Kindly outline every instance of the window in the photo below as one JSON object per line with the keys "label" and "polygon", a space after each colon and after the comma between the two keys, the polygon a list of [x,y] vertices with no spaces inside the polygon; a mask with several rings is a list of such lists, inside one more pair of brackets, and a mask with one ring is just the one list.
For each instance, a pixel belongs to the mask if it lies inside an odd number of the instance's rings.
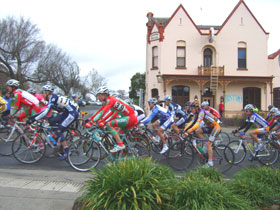
{"label": "window", "polygon": [[211,49],[210,48],[206,48],[204,51],[204,66],[206,67],[210,67],[212,64],[212,54],[213,54]]}
{"label": "window", "polygon": [[156,46],[152,48],[152,68],[154,69],[158,69],[158,47]]}
{"label": "window", "polygon": [[247,104],[251,104],[256,105],[256,106],[259,110],[261,107],[261,88],[251,87],[247,87],[249,88],[243,88],[243,107]]}
{"label": "window", "polygon": [[273,105],[276,107],[280,108],[280,87],[276,88],[274,88],[273,91]]}
{"label": "window", "polygon": [[151,93],[152,97],[154,97],[158,96],[158,89],[155,88],[151,90],[151,92],[152,94]]}
{"label": "window", "polygon": [[177,68],[185,68],[186,66],[186,50],[185,41],[177,41],[177,53],[176,51],[177,55],[176,55],[177,57]]}
{"label": "window", "polygon": [[241,69],[245,69],[247,68],[246,61],[246,48],[238,48],[238,68]]}
{"label": "window", "polygon": [[190,91],[189,87],[185,86],[173,86],[172,89],[172,100],[176,103],[184,107],[184,105],[188,100],[189,102],[189,89]]}

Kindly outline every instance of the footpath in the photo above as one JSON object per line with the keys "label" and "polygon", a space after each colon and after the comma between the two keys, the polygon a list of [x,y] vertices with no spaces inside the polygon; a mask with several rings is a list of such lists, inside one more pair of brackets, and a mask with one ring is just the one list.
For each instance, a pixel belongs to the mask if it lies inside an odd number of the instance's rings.
{"label": "footpath", "polygon": [[71,210],[75,200],[78,197],[82,194],[81,189],[85,181],[89,179],[91,173],[83,173],[63,171],[38,170],[6,169],[0,169],[0,210],[58,210]]}

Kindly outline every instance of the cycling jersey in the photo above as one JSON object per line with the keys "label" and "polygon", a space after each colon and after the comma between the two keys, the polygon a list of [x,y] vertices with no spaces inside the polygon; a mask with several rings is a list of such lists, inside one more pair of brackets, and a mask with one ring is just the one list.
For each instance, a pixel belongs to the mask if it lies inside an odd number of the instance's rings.
{"label": "cycling jersey", "polygon": [[26,91],[19,89],[18,89],[13,92],[13,93],[15,97],[14,110],[12,110],[11,116],[14,116],[22,107],[29,108],[27,109],[28,110],[24,109],[24,113],[20,114],[18,117],[20,121],[28,115],[32,115],[32,114],[40,112],[41,110],[38,99],[34,96]]}
{"label": "cycling jersey", "polygon": [[171,115],[170,111],[158,105],[155,105],[151,111],[151,112],[148,117],[147,116],[144,120],[140,121],[145,125],[149,123],[155,116],[158,116],[160,121],[160,122],[165,121],[171,116]]}
{"label": "cycling jersey", "polygon": [[260,128],[266,127],[268,126],[268,122],[264,119],[258,114],[257,113],[253,113],[252,115],[247,117],[246,122],[250,122],[254,124],[258,127],[262,127]]}
{"label": "cycling jersey", "polygon": [[0,113],[1,113],[7,110],[7,101],[5,101],[0,95]]}
{"label": "cycling jersey", "polygon": [[[112,135],[113,135],[117,134],[117,130],[113,127],[119,127],[123,130],[131,128],[137,124],[137,119],[134,112],[134,109],[125,102],[122,100],[116,97],[112,96],[108,96],[106,99],[105,104],[95,115],[92,119],[95,122],[103,118],[106,113],[110,110],[111,110],[114,116],[115,117],[111,117],[115,119],[110,119],[106,125],[106,126]],[[119,114],[119,118],[114,118],[118,116]]]}
{"label": "cycling jersey", "polygon": [[208,111],[214,116],[219,119],[221,116],[219,112],[215,109],[214,108],[209,106],[208,110],[206,111]]}
{"label": "cycling jersey", "polygon": [[140,107],[134,104],[130,105],[134,108],[135,115],[137,119],[137,122],[139,122],[143,119],[145,118],[145,114],[144,110]]}

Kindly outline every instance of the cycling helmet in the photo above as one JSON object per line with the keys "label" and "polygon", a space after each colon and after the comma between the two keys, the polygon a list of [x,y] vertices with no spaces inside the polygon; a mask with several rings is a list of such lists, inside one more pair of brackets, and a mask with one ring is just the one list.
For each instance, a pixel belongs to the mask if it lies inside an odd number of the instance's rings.
{"label": "cycling helmet", "polygon": [[252,104],[247,104],[244,108],[245,112],[247,110],[253,111],[254,107]]}
{"label": "cycling helmet", "polygon": [[269,112],[274,106],[273,105],[269,105],[268,108]]}
{"label": "cycling helmet", "polygon": [[157,99],[155,98],[152,98],[148,99],[147,103],[148,101],[148,104],[156,104],[157,103]]}
{"label": "cycling helmet", "polygon": [[199,102],[195,101],[196,102],[192,102],[190,105],[190,107],[196,107],[194,108],[199,107]]}
{"label": "cycling helmet", "polygon": [[105,94],[105,93],[109,95],[109,90],[106,86],[102,86],[98,88],[96,92],[96,95],[101,94]]}
{"label": "cycling helmet", "polygon": [[191,104],[191,102],[189,101],[185,103],[185,107],[192,105]]}
{"label": "cycling helmet", "polygon": [[203,101],[201,104],[202,109],[204,106],[209,106],[209,102],[207,101]]}
{"label": "cycling helmet", "polygon": [[30,88],[26,91],[32,94],[35,94],[37,92],[32,88]]}
{"label": "cycling helmet", "polygon": [[168,101],[166,100],[172,101],[172,97],[170,96],[165,96],[162,101],[164,102]]}
{"label": "cycling helmet", "polygon": [[130,99],[125,99],[125,102],[130,105],[132,104],[132,100]]}
{"label": "cycling helmet", "polygon": [[54,90],[54,88],[49,85],[45,85],[42,87],[42,91],[48,91],[53,92]]}
{"label": "cycling helmet", "polygon": [[75,98],[79,96],[76,94],[74,94],[71,96],[73,100]]}
{"label": "cycling helmet", "polygon": [[277,111],[274,116],[276,117],[280,117],[280,111]]}
{"label": "cycling helmet", "polygon": [[11,79],[9,80],[5,83],[9,86],[19,87],[20,84],[19,81],[18,81],[14,79]]}
{"label": "cycling helmet", "polygon": [[278,111],[278,108],[274,107],[270,110],[270,112],[275,113]]}

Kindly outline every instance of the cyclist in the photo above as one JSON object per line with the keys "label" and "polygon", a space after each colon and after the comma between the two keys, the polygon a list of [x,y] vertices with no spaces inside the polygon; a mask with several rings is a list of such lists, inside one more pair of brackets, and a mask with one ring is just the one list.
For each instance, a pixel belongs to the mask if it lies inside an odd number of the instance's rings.
{"label": "cyclist", "polygon": [[2,113],[6,111],[7,109],[7,101],[2,98],[2,96],[0,96],[0,113]]}
{"label": "cyclist", "polygon": [[276,107],[272,106],[274,105],[269,105],[268,108],[269,111],[265,119],[267,122],[271,116],[271,109]]}
{"label": "cyclist", "polygon": [[278,111],[278,108],[274,107],[270,110],[270,118],[269,116],[268,120],[265,121],[267,121],[269,126],[271,126],[274,122],[276,119],[275,115]]}
{"label": "cyclist", "polygon": [[[173,102],[172,101],[172,97],[170,96],[165,96],[163,99],[163,101],[168,108],[171,114],[170,118],[169,118],[171,125],[172,129],[178,134],[180,133],[180,131],[178,127],[182,125],[186,121],[187,117],[187,115],[185,111],[184,111],[180,105]],[[176,123],[175,121],[176,119]]]}
{"label": "cyclist", "polygon": [[220,113],[215,109],[213,107],[209,106],[209,102],[207,101],[203,101],[201,104],[201,108],[202,108],[208,111],[214,116],[218,119],[218,123],[222,122],[219,120],[221,117]]}
{"label": "cyclist", "polygon": [[137,119],[137,121],[138,123],[146,117],[145,114],[144,110],[139,106],[136,105],[132,103],[131,99],[127,99],[124,101],[128,104],[134,109],[135,115]]}
{"label": "cyclist", "polygon": [[271,134],[273,134],[277,136],[277,138],[280,138],[280,111],[277,111],[274,115],[275,120],[273,124],[271,124],[270,128]]}
{"label": "cyclist", "polygon": [[216,137],[219,133],[221,129],[220,125],[217,121],[218,119],[208,111],[204,109],[200,108],[199,103],[195,101],[190,105],[191,109],[191,110],[195,116],[191,122],[186,126],[184,135],[185,134],[187,136],[192,133],[195,132],[195,133],[200,139],[204,139],[203,133],[204,131],[200,125],[201,125],[203,121],[208,128],[210,134],[209,139],[206,144],[207,149],[208,153],[208,163],[204,166],[207,167],[213,167],[213,156],[212,145]]}
{"label": "cyclist", "polygon": [[125,102],[122,100],[109,94],[109,90],[106,86],[102,86],[97,89],[96,97],[100,100],[98,101],[104,102],[104,104],[101,108],[95,115],[95,116],[92,120],[99,123],[99,127],[103,127],[105,125],[102,123],[100,123],[98,121],[103,118],[106,113],[110,110],[113,111],[107,115],[109,118],[111,114],[115,115],[106,123],[107,130],[108,129],[113,136],[117,143],[117,145],[113,146],[115,147],[109,151],[113,153],[125,149],[125,146],[121,140],[119,134],[118,135],[119,128],[123,131],[127,131],[125,130],[130,129],[133,127],[137,124],[137,119],[134,112],[134,109]]}
{"label": "cyclist", "polygon": [[58,129],[55,130],[55,139],[58,145],[60,144],[63,146],[64,152],[62,156],[60,156],[59,160],[64,160],[67,158],[68,150],[68,146],[63,133],[65,129],[66,128],[76,119],[78,118],[79,114],[76,104],[72,103],[70,99],[64,96],[61,96],[53,93],[54,89],[49,85],[45,85],[42,89],[45,100],[48,100],[48,104],[47,108],[43,110],[39,113],[29,118],[28,122],[26,123],[30,124],[35,121],[39,120],[43,118],[53,109],[59,112],[56,116],[49,118],[49,122],[51,126],[58,124]]}
{"label": "cyclist", "polygon": [[26,91],[28,92],[36,97],[39,101],[39,103],[42,108],[46,108],[48,103],[44,98],[42,94],[40,94],[36,93],[36,92],[33,88],[30,88]]}
{"label": "cyclist", "polygon": [[15,99],[14,106],[14,108],[11,113],[11,117],[15,117],[15,116],[23,106],[24,110],[24,112],[23,112],[17,116],[19,120],[19,121],[23,121],[23,120],[26,116],[30,116],[35,113],[39,113],[41,110],[38,99],[34,96],[26,91],[22,90],[18,88],[20,84],[19,81],[18,81],[14,79],[11,79],[7,81],[7,88],[10,93],[14,95]]}
{"label": "cyclist", "polygon": [[[153,121],[152,126],[155,132],[155,134],[159,135],[163,143],[163,147],[160,153],[160,154],[164,154],[168,150],[168,146],[167,146],[165,137],[164,136],[164,131],[171,125],[169,119],[171,115],[170,111],[164,108],[157,104],[157,99],[155,98],[150,98],[148,101],[149,109],[150,107],[151,113],[146,118],[142,120],[140,125],[142,126],[147,124],[156,116],[158,116],[158,118],[154,123]],[[159,125],[161,127],[158,129]]]}
{"label": "cyclist", "polygon": [[[260,139],[258,139],[258,135],[260,135],[269,132],[269,127],[268,122],[264,119],[258,114],[253,111],[254,110],[254,106],[251,104],[247,104],[244,108],[244,110],[247,116],[247,118],[244,124],[237,129],[236,129],[231,132],[236,133],[241,130],[244,129],[243,132],[240,132],[240,135],[244,137],[245,135],[245,134],[252,125],[255,124],[258,128],[251,131],[249,133],[253,140],[258,143],[257,151],[261,150],[263,147],[263,145]],[[251,157],[250,160],[252,160]]]}

